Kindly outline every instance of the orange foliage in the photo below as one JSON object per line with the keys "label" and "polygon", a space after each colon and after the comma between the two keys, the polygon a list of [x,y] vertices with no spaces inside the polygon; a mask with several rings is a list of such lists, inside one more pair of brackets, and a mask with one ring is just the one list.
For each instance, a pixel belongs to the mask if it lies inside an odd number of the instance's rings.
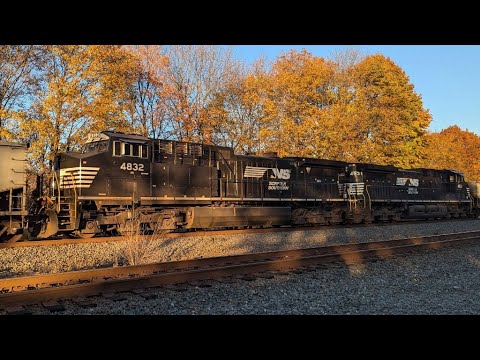
{"label": "orange foliage", "polygon": [[314,56],[305,50],[301,52],[292,51],[279,57],[273,66],[268,80],[264,105],[265,111],[265,126],[259,136],[269,143],[269,150],[277,151],[280,156],[294,155],[299,156],[312,156],[325,157],[328,144],[335,141],[332,136],[335,125],[335,120],[328,116],[328,110],[333,101],[333,81],[334,68],[333,63]]}
{"label": "orange foliage", "polygon": [[278,57],[271,69],[265,76],[266,81],[258,84],[259,103],[263,108],[262,128],[259,134],[259,140],[264,142],[269,150],[278,152],[280,156],[292,156],[313,157],[382,164],[390,164],[406,168],[418,166],[421,162],[422,151],[425,146],[423,136],[431,120],[429,112],[423,108],[421,97],[415,93],[414,88],[403,70],[390,60],[381,55],[368,56],[357,62],[353,61],[346,64],[322,59],[304,50],[301,52],[291,51]]}
{"label": "orange foliage", "polygon": [[480,137],[471,132],[462,129],[455,125],[436,133],[432,133],[425,136],[428,143],[428,147],[426,153],[426,158],[423,164],[424,167],[440,169],[450,169],[459,171],[464,173],[466,180],[480,182]]}
{"label": "orange foliage", "polygon": [[[17,113],[0,102],[0,136],[16,135],[31,142],[32,159],[39,164],[52,159],[58,151],[78,146],[89,131],[99,131],[107,128],[152,136],[226,145],[244,153],[275,151],[281,156],[300,156],[394,165],[406,168],[424,165],[425,132],[432,118],[405,72],[390,59],[378,54],[361,58],[357,52],[340,53],[331,60],[315,56],[305,50],[288,52],[279,56],[269,69],[260,62],[252,67],[243,66],[233,58],[229,48],[220,46],[107,46],[49,45],[36,48],[39,54],[36,75],[39,79],[27,110]],[[440,161],[429,152],[430,160],[437,166],[443,166]],[[428,137],[432,143],[436,140],[433,134]]]}

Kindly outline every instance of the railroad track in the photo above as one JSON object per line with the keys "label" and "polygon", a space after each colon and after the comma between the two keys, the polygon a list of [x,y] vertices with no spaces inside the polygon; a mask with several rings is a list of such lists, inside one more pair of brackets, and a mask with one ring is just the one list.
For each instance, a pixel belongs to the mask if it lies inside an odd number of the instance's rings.
{"label": "railroad track", "polygon": [[[162,236],[168,239],[171,238],[176,238],[196,236],[205,236],[228,235],[245,234],[264,233],[281,232],[319,230],[320,229],[338,229],[340,225],[317,225],[319,226],[297,227],[264,228],[229,230],[219,230],[197,231],[173,233],[168,233]],[[9,243],[0,243],[0,249],[5,248],[31,247],[40,246],[53,246],[73,244],[110,242],[123,241],[126,239],[121,236],[113,236],[109,237],[96,237],[84,239],[61,238],[57,239],[24,241]],[[415,221],[409,221],[393,223],[356,224],[341,225],[341,228],[376,227],[396,225],[411,224],[426,220],[419,220]],[[428,223],[441,223],[449,221],[468,221],[479,220],[475,218],[460,218],[462,219],[442,220],[429,220]]]}
{"label": "railroad track", "polygon": [[352,265],[376,259],[382,259],[397,255],[425,249],[436,249],[448,246],[464,244],[480,240],[480,231],[467,232],[373,242],[349,244],[241,255],[190,260],[154,264],[79,271],[48,275],[9,278],[0,280],[0,309],[50,302],[57,300],[118,293],[140,289],[236,276],[273,277],[277,271],[282,272],[311,267],[332,262]]}

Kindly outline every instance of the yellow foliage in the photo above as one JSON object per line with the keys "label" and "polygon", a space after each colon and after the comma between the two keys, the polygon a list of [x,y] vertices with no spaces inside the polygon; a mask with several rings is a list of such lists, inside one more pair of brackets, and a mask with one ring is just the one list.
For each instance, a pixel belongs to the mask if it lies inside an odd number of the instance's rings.
{"label": "yellow foliage", "polygon": [[263,100],[260,92],[264,87],[265,74],[262,63],[257,63],[252,72],[239,73],[226,83],[222,91],[217,92],[207,109],[207,115],[213,129],[210,135],[210,140],[214,143],[223,146],[231,146],[235,152],[247,154],[262,153],[265,149],[265,143],[260,139],[263,135],[262,123],[264,115],[263,108]]}
{"label": "yellow foliage", "polygon": [[304,49],[302,52],[291,51],[287,54],[281,55],[273,65],[270,73],[265,83],[263,128],[259,138],[268,144],[267,150],[277,151],[280,156],[300,156],[323,157],[328,156],[328,143],[335,140],[334,128],[335,120],[327,113],[334,100],[333,84],[334,64],[321,58],[315,57]]}
{"label": "yellow foliage", "polygon": [[[423,107],[422,102],[403,70],[389,59],[379,55],[368,56],[356,62],[340,63],[317,57],[304,50],[300,52],[291,51],[278,57],[269,71],[246,75],[229,87],[211,105],[210,115],[232,128],[236,123],[241,131],[229,132],[228,137],[231,144],[245,152],[252,149],[275,151],[281,156],[310,157],[396,165],[402,167],[414,167],[420,164],[424,146],[423,136],[431,120],[431,116]],[[252,148],[244,134],[252,138],[257,146]],[[217,127],[220,134],[226,127]]]}
{"label": "yellow foliage", "polygon": [[354,145],[357,146],[356,161],[370,162],[378,164],[389,164],[407,168],[417,167],[421,164],[424,146],[423,136],[432,119],[428,111],[424,109],[420,96],[414,92],[414,88],[403,70],[389,59],[381,55],[373,55],[365,58],[351,69],[353,77],[353,83],[355,91],[355,97],[351,104],[350,112],[353,116],[355,125],[351,133]]}
{"label": "yellow foliage", "polygon": [[133,58],[119,46],[50,45],[43,47],[39,67],[41,82],[28,114],[24,114],[20,120],[20,137],[32,140],[31,155],[39,170],[49,172],[51,162],[59,151],[63,151],[68,147],[72,148],[83,142],[88,132],[94,132],[110,128],[127,131],[132,128],[125,121],[125,106],[130,79],[128,75],[133,71]]}
{"label": "yellow foliage", "polygon": [[[425,133],[431,118],[405,72],[391,60],[381,55],[373,55],[361,58],[355,53],[341,54],[332,60],[314,56],[305,50],[288,52],[279,56],[268,70],[262,61],[249,68],[240,65],[226,48],[210,46],[137,46],[91,45],[50,45],[35,47],[38,84],[29,94],[28,111],[14,107],[7,108],[0,100],[0,138],[11,138],[17,135],[31,142],[31,155],[38,168],[48,172],[49,163],[59,151],[78,146],[89,133],[107,129],[210,143],[234,147],[236,151],[246,153],[276,151],[281,156],[310,157],[394,165],[406,168],[417,167],[424,163]],[[433,163],[437,166],[441,163],[429,153]],[[10,126],[4,126],[6,118]]]}

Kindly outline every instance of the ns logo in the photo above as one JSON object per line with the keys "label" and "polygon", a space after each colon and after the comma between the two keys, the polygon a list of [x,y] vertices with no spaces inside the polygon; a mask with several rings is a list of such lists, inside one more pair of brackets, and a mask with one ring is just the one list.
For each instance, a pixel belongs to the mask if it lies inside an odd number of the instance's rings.
{"label": "ns logo", "polygon": [[286,180],[290,179],[291,174],[291,170],[289,169],[282,169],[272,168],[273,173],[271,176],[271,178],[278,179],[282,179]]}

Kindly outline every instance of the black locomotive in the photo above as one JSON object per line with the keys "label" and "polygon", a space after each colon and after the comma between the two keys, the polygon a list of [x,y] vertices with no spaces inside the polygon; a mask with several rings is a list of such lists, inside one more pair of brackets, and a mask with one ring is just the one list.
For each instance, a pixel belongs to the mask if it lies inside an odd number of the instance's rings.
{"label": "black locomotive", "polygon": [[30,231],[33,236],[48,237],[60,232],[70,236],[88,237],[103,233],[122,233],[136,213],[143,229],[175,230],[180,229],[202,229],[231,227],[365,223],[377,221],[399,221],[411,219],[454,218],[476,215],[478,198],[476,190],[472,193],[462,174],[456,171],[424,169],[404,170],[397,167],[295,157],[279,158],[272,154],[261,156],[236,155],[231,148],[195,143],[153,139],[141,136],[108,131],[104,131],[85,142],[81,151],[61,153],[55,160],[55,174],[50,198],[42,199],[42,206],[36,207],[29,220]]}

